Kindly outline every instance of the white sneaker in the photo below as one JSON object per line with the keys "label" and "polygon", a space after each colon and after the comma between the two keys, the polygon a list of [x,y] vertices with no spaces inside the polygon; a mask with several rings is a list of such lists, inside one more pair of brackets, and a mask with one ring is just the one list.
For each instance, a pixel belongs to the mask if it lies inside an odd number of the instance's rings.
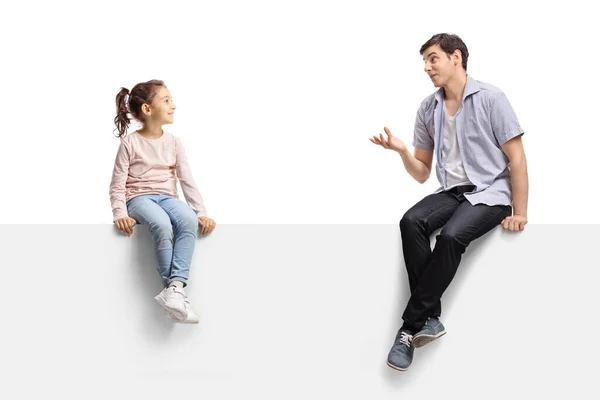
{"label": "white sneaker", "polygon": [[186,295],[185,303],[184,301],[186,312],[187,310],[187,316],[186,320],[180,322],[190,324],[197,324],[199,323],[199,319],[197,315],[194,312],[191,307],[191,304],[189,300]]}
{"label": "white sneaker", "polygon": [[186,299],[184,303],[185,304],[185,308],[187,312],[187,318],[184,320],[178,320],[174,319],[165,309],[165,314],[176,322],[186,324],[197,324],[199,323],[199,319],[192,309],[191,307],[191,303],[189,301],[186,296]]}
{"label": "white sneaker", "polygon": [[154,299],[165,309],[170,318],[176,321],[182,322],[186,320],[188,316],[185,303],[186,297],[184,292],[181,289],[171,286],[162,290]]}

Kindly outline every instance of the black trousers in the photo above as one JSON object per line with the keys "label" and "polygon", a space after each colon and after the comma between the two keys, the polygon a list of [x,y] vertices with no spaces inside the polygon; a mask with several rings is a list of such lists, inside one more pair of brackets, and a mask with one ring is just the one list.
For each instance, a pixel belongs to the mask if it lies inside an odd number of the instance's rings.
{"label": "black trousers", "polygon": [[[441,313],[441,297],[456,274],[462,255],[469,244],[495,227],[506,217],[512,215],[512,206],[490,206],[482,204],[471,205],[463,194],[472,190],[474,186],[459,186],[443,192],[429,195],[408,210],[400,222],[403,251],[411,293],[409,301],[403,314],[404,328],[416,333],[421,329],[429,317],[439,317]],[[430,245],[430,237],[433,232],[442,227],[432,252]]]}

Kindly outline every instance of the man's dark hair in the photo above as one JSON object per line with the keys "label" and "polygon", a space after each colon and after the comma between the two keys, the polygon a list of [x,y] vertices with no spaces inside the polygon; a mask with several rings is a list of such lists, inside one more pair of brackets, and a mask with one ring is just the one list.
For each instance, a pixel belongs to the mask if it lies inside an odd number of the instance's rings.
{"label": "man's dark hair", "polygon": [[439,45],[442,50],[449,56],[456,50],[460,50],[462,57],[462,67],[467,71],[467,64],[469,53],[466,45],[459,36],[452,34],[444,33],[440,33],[432,36],[426,43],[422,45],[420,50],[420,54],[423,55],[424,51],[428,48],[435,45]]}

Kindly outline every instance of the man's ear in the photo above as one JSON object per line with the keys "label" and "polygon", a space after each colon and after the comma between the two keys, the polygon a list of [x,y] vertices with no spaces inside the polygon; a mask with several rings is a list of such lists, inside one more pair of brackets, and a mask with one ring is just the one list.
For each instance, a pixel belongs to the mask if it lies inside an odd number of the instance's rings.
{"label": "man's ear", "polygon": [[453,58],[454,65],[462,65],[462,52],[458,49],[457,49],[453,52],[452,56],[452,60]]}

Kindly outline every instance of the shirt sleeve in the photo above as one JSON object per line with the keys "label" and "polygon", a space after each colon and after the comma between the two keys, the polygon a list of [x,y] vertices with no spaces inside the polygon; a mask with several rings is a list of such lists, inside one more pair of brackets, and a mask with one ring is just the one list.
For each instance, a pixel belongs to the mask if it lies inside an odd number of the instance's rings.
{"label": "shirt sleeve", "polygon": [[122,140],[116,155],[109,192],[113,215],[113,221],[128,216],[126,205],[125,185],[127,179],[130,161],[130,153],[124,142]]}
{"label": "shirt sleeve", "polygon": [[185,198],[187,202],[197,215],[199,217],[208,215],[201,195],[193,178],[185,150],[181,141],[178,137],[175,137],[176,159],[176,172]]}
{"label": "shirt sleeve", "polygon": [[508,100],[506,96],[503,92],[498,92],[491,101],[490,118],[493,133],[500,147],[510,140],[524,133],[520,125],[515,112]]}
{"label": "shirt sleeve", "polygon": [[413,141],[413,146],[424,150],[434,150],[434,142],[432,133],[428,132],[427,127],[425,123],[425,110],[423,104],[419,108],[415,119],[415,123]]}

